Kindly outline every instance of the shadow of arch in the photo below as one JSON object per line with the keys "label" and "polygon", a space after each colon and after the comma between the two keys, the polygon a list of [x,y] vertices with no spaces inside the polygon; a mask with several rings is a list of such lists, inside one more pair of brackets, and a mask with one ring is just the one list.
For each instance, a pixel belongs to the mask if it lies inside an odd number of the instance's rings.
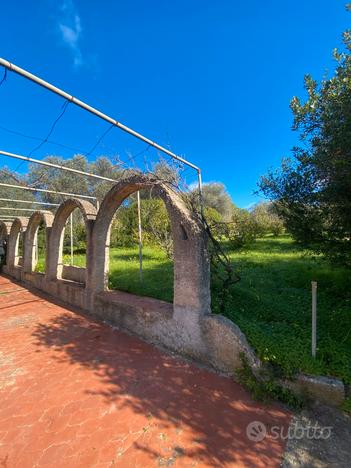
{"label": "shadow of arch", "polygon": [[173,307],[179,312],[186,312],[190,311],[196,314],[205,314],[210,312],[210,289],[209,258],[207,248],[207,238],[202,226],[189,211],[178,193],[168,185],[150,175],[134,175],[120,181],[112,187],[105,197],[101,205],[93,228],[92,245],[93,268],[89,286],[93,293],[98,293],[108,290],[109,255],[111,222],[116,211],[127,197],[139,190],[152,188],[153,194],[160,197],[164,202],[170,219],[174,249],[174,296]]}
{"label": "shadow of arch", "polygon": [[45,226],[45,243],[46,247],[45,252],[45,265],[49,265],[49,250],[50,234],[52,225],[54,220],[54,216],[51,212],[45,211],[35,211],[31,216],[28,223],[26,232],[24,249],[25,253],[24,262],[24,270],[27,272],[33,272],[35,269],[35,251],[34,247],[38,241],[37,238],[38,230],[41,222],[44,222]]}
{"label": "shadow of arch", "polygon": [[[21,232],[24,234],[26,231],[29,220],[29,218],[23,217],[17,217],[12,223],[9,236],[8,247],[7,265],[9,268],[22,267],[19,265],[20,259],[18,248],[19,248],[19,240]],[[23,258],[25,255],[25,250],[23,253]]]}
{"label": "shadow of arch", "polygon": [[87,254],[87,258],[85,274],[85,284],[87,284],[87,278],[91,269],[90,255],[89,254],[91,247],[91,235],[93,226],[96,216],[96,209],[89,201],[71,198],[73,199],[68,199],[60,205],[55,215],[51,230],[50,241],[50,251],[49,260],[47,268],[47,275],[50,280],[62,279],[62,274],[63,264],[62,257],[64,233],[64,229],[68,218],[73,211],[78,208],[82,214],[85,223],[87,236],[87,244],[86,248]]}

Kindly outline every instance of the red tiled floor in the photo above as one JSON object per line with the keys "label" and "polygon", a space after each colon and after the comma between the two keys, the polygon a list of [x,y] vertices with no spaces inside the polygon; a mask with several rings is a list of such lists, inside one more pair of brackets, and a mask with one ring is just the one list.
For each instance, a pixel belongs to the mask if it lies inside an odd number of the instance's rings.
{"label": "red tiled floor", "polygon": [[0,467],[42,467],[150,467],[169,466],[180,467],[279,466],[284,450],[284,442],[268,437],[257,443],[248,440],[246,433],[247,423],[257,420],[264,422],[267,426],[278,425],[287,429],[291,415],[277,406],[265,407],[253,401],[242,388],[231,380],[169,356],[144,342],[47,300],[43,295],[26,289],[4,277],[0,279]]}

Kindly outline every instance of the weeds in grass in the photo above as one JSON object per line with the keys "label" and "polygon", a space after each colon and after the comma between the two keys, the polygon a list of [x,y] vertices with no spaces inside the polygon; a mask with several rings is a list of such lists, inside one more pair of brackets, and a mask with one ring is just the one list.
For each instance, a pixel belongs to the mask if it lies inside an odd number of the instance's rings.
{"label": "weeds in grass", "polygon": [[347,397],[349,398],[346,398],[341,407],[345,412],[346,410],[346,412],[351,414],[351,397]]}
{"label": "weeds in grass", "polygon": [[236,375],[238,382],[246,388],[251,394],[254,399],[267,403],[273,400],[277,400],[293,409],[302,409],[306,402],[301,398],[297,396],[290,390],[281,386],[277,383],[276,378],[267,368],[256,377],[251,368],[245,355],[241,354],[242,367],[236,370]]}

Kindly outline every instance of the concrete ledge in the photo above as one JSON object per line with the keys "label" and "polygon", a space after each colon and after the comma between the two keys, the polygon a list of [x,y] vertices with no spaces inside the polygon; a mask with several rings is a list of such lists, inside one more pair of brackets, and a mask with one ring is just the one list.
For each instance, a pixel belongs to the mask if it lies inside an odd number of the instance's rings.
{"label": "concrete ledge", "polygon": [[243,353],[246,357],[254,373],[261,368],[261,363],[248,343],[246,337],[242,332],[238,326],[222,315],[205,315],[201,322],[201,325],[206,346],[209,352],[209,357],[211,365],[217,369],[234,376],[236,369],[242,366],[240,355]]}
{"label": "concrete ledge", "polygon": [[299,374],[294,381],[283,380],[279,383],[283,386],[290,389],[294,393],[303,397],[306,397],[315,401],[332,406],[340,406],[344,401],[346,396],[345,387],[342,381],[337,379],[328,377]]}
{"label": "concrete ledge", "polygon": [[77,282],[83,284],[87,283],[86,282],[86,268],[70,265],[62,265],[62,279],[64,279]]}
{"label": "concrete ledge", "polygon": [[172,321],[173,309],[173,305],[162,301],[151,298],[138,296],[120,291],[108,291],[96,295],[94,299],[94,305],[92,309],[89,313],[94,316],[118,327],[126,329],[149,341],[168,346],[164,339],[165,332],[172,329],[170,322]]}
{"label": "concrete ledge", "polygon": [[144,296],[139,296],[127,292],[114,290],[115,291],[107,291],[100,293],[95,297],[98,298],[103,302],[107,302],[116,305],[117,307],[128,308],[129,312],[132,307],[139,313],[145,314],[147,316],[157,311],[157,314],[161,313],[162,314],[168,315],[169,318],[172,318],[173,312],[173,304],[157,299]]}
{"label": "concrete ledge", "polygon": [[22,280],[23,268],[24,267],[18,266],[7,266],[4,268],[4,272],[8,274],[17,280],[20,281]]}
{"label": "concrete ledge", "polygon": [[45,283],[46,279],[44,273],[34,272],[24,272],[22,278],[25,281],[27,281],[39,289],[44,290],[45,290]]}

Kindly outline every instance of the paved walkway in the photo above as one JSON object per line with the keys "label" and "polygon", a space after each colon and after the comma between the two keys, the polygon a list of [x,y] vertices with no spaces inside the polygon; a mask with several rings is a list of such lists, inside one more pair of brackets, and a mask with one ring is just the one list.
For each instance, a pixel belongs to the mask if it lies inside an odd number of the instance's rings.
{"label": "paved walkway", "polygon": [[277,425],[287,428],[291,415],[277,407],[264,407],[253,401],[243,389],[231,380],[174,358],[139,340],[103,324],[97,323],[73,310],[50,301],[38,292],[30,291],[4,277],[0,277],[0,467],[29,467],[46,466],[62,468],[79,467],[212,467],[278,467],[283,455],[284,442],[267,437],[256,443],[248,439],[246,433],[247,424],[257,419],[268,426]]}

